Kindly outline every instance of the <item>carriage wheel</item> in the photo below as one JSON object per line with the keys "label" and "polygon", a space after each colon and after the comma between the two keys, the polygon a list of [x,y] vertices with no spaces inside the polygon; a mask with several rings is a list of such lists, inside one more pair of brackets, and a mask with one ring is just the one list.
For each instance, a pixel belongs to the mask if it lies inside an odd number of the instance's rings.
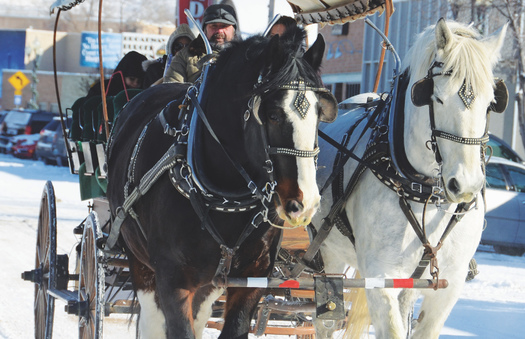
{"label": "carriage wheel", "polygon": [[97,239],[101,238],[102,234],[96,213],[92,212],[85,221],[81,247],[79,283],[79,301],[82,306],[79,318],[79,338],[90,338],[101,339],[103,335],[104,298],[105,274],[102,262],[103,257],[103,253],[101,249],[97,247]]}
{"label": "carriage wheel", "polygon": [[38,272],[39,278],[35,280],[35,297],[34,301],[35,329],[35,338],[40,339],[50,339],[52,336],[55,298],[48,294],[48,288],[56,288],[56,263],[57,259],[56,246],[56,209],[54,189],[51,182],[47,181],[44,188],[41,200],[37,232],[35,267],[35,272]]}

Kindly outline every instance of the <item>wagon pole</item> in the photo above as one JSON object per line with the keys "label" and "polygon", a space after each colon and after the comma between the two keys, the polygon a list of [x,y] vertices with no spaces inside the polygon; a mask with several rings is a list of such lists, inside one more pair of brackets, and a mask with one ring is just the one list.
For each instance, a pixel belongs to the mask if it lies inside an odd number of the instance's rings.
{"label": "wagon pole", "polygon": [[104,124],[106,135],[106,140],[109,140],[109,129],[108,118],[105,89],[104,76],[103,60],[102,53],[102,45],[101,26],[102,8],[103,0],[99,0],[98,24],[98,41],[99,57],[100,79],[100,83],[102,102],[103,116],[104,120]]}
{"label": "wagon pole", "polygon": [[[386,10],[385,25],[384,32],[386,37],[388,37],[389,27],[390,18],[393,13],[393,5],[392,0],[386,0],[385,4]],[[380,60],[378,65],[378,69],[374,85],[373,92],[377,92],[381,75],[385,56],[386,50],[384,46],[381,51]]]}

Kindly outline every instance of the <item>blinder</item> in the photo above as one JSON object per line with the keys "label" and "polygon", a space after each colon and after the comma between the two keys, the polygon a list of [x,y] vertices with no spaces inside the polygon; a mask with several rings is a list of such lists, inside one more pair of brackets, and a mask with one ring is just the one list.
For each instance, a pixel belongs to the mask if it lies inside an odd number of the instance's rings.
{"label": "blinder", "polygon": [[417,107],[420,107],[428,105],[432,103],[431,99],[433,94],[434,82],[432,78],[426,77],[414,83],[411,92],[411,96],[413,104]]}
{"label": "blinder", "polygon": [[[301,80],[299,81],[293,81],[283,86],[279,87],[279,89],[286,90],[293,90],[298,92],[294,101],[294,106],[304,120],[307,110],[305,107],[309,106],[309,103],[305,96],[305,91],[314,91],[319,97],[320,111],[319,120],[326,123],[332,123],[337,117],[338,110],[337,105],[337,101],[335,97],[328,89],[321,87],[314,87],[305,83],[305,82]],[[254,96],[252,110],[254,116],[259,124],[262,125],[262,121],[259,115],[259,108],[262,100],[260,96]]]}
{"label": "blinder", "polygon": [[502,79],[498,79],[496,82],[496,87],[494,91],[494,101],[489,106],[489,110],[496,113],[502,113],[506,110],[508,103],[508,90],[506,85]]}
{"label": "blinder", "polygon": [[338,105],[337,100],[333,94],[327,90],[317,92],[320,98],[319,102],[321,106],[321,111],[319,116],[319,120],[326,123],[330,123],[334,122],[337,117],[338,113]]}
{"label": "blinder", "polygon": [[[413,103],[416,107],[420,107],[432,104],[432,99],[434,84],[434,82],[432,78],[428,76],[416,82],[412,87],[411,94],[411,98]],[[506,85],[502,79],[498,79],[496,82],[496,86],[494,90],[494,102],[490,103],[489,110],[496,113],[500,113],[504,112],[507,107],[508,103],[508,90]]]}

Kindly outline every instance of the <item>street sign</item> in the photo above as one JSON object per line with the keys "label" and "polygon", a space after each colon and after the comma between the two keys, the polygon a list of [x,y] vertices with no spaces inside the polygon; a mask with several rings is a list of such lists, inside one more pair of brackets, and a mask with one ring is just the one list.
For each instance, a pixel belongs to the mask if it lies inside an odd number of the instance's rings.
{"label": "street sign", "polygon": [[11,76],[8,80],[15,89],[16,91],[14,92],[21,92],[22,89],[30,83],[30,81],[21,71],[17,71],[16,73]]}

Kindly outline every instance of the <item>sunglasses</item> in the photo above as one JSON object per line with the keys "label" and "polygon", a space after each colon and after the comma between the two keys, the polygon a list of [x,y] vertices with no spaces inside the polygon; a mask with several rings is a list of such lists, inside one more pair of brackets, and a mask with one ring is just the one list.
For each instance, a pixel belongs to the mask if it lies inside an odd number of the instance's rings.
{"label": "sunglasses", "polygon": [[181,50],[189,44],[184,44],[179,42],[172,44],[172,50],[175,52],[177,52]]}

